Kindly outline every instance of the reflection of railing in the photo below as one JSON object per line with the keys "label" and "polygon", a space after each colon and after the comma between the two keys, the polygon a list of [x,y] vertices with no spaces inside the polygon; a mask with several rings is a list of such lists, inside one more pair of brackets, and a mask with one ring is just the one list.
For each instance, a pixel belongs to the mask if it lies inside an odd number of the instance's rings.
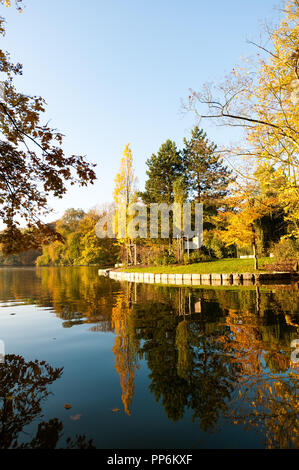
{"label": "reflection of railing", "polygon": [[[179,316],[190,316],[194,314],[202,313],[202,299],[197,299],[199,300],[194,299],[193,295],[188,288],[178,287],[176,292],[177,300],[174,306],[175,310]],[[142,298],[138,298],[138,284],[134,282],[127,282],[125,287],[126,291],[126,298],[129,309],[133,304],[138,304],[139,301],[142,301]]]}
{"label": "reflection of railing", "polygon": [[137,284],[128,282],[126,287],[127,287],[126,293],[127,301],[130,307],[131,304],[137,304],[138,300],[137,288]]}

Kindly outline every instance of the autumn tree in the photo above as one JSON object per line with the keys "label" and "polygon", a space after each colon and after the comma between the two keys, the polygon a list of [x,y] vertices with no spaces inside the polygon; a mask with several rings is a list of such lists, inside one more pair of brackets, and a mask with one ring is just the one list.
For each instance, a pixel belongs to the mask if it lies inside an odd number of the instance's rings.
{"label": "autumn tree", "polygon": [[77,231],[80,223],[86,215],[84,211],[81,209],[68,208],[64,213],[64,214],[60,220],[56,225],[59,225],[59,228],[66,230],[69,232],[73,232]]}
{"label": "autumn tree", "polygon": [[137,180],[134,173],[132,150],[131,150],[129,142],[125,147],[121,161],[120,169],[115,178],[115,185],[113,193],[113,197],[117,208],[116,212],[118,224],[116,229],[118,238],[126,240],[127,236],[126,232],[128,223],[128,217],[127,212],[129,205],[137,201],[137,195],[136,184]]}
{"label": "autumn tree", "polygon": [[259,204],[258,195],[258,191],[255,185],[248,185],[235,191],[234,195],[231,199],[231,206],[235,206],[232,210],[219,214],[219,218],[224,220],[227,222],[225,230],[219,231],[222,239],[227,246],[236,245],[240,247],[252,247],[254,259],[254,269],[258,270],[258,259],[257,250],[259,234],[258,231],[258,223],[267,211],[267,205]]}
{"label": "autumn tree", "polygon": [[262,216],[258,223],[259,237],[259,250],[261,253],[268,250],[283,237],[293,229],[293,222],[290,223],[286,214],[286,206],[281,197],[281,189],[287,185],[287,175],[280,169],[276,169],[266,163],[260,163],[257,167],[254,176],[256,179],[257,196],[255,199],[255,204],[260,207],[260,211],[262,212]]}
{"label": "autumn tree", "polygon": [[79,225],[78,233],[80,236],[80,251],[78,259],[80,264],[87,265],[92,265],[110,266],[115,264],[119,255],[119,247],[115,239],[107,237],[105,238],[97,238],[95,227],[99,220],[104,217],[109,209],[99,210],[95,209],[91,209],[82,220]]}
{"label": "autumn tree", "polygon": [[279,242],[280,238],[286,236],[288,229],[288,223],[280,195],[280,188],[287,182],[287,177],[281,169],[276,170],[271,166],[266,163],[260,163],[253,174],[255,180],[245,183],[236,182],[233,189],[231,197],[227,199],[227,203],[230,209],[224,212],[219,210],[217,218],[219,227],[222,223],[222,229],[217,230],[217,234],[227,246],[235,245],[239,247],[252,247],[255,260],[255,269],[258,269],[258,255],[266,254],[273,245],[275,243]]}
{"label": "autumn tree", "polygon": [[298,222],[299,200],[298,177],[299,169],[298,152],[299,130],[299,101],[298,97],[299,71],[299,26],[298,22],[299,6],[298,0],[290,0],[285,3],[284,17],[278,27],[267,28],[267,38],[269,45],[255,44],[258,48],[258,54],[257,61],[247,61],[246,67],[235,67],[229,76],[220,85],[205,85],[200,92],[191,91],[187,108],[193,110],[200,119],[213,119],[222,125],[236,126],[244,130],[245,144],[232,147],[226,149],[229,155],[245,157],[252,162],[265,162],[277,170],[282,170],[287,178],[286,184],[280,188],[280,195],[285,207],[286,215],[293,226],[290,235],[299,237]]}
{"label": "autumn tree", "polygon": [[[22,75],[22,66],[11,62],[9,54],[0,49],[0,68],[4,79],[1,85],[0,108],[0,127],[2,138],[0,142],[0,216],[6,228],[0,235],[0,243],[5,254],[13,253],[30,248],[37,248],[43,243],[55,239],[61,239],[58,233],[42,221],[42,217],[49,213],[50,209],[47,202],[50,195],[60,198],[67,192],[67,184],[85,186],[95,180],[96,176],[92,165],[86,161],[84,157],[75,155],[66,156],[62,148],[63,135],[57,130],[42,122],[42,116],[45,111],[45,102],[41,97],[31,96],[18,92],[14,85],[14,77]],[[5,36],[5,21],[1,16],[0,21],[0,35]],[[27,229],[21,229],[21,223],[26,224]],[[20,8],[21,2],[17,0],[16,5]],[[5,1],[5,5],[9,6],[11,2]]]}
{"label": "autumn tree", "polygon": [[115,179],[115,186],[113,194],[114,200],[117,205],[123,205],[123,204],[127,207],[130,203],[134,201],[136,197],[136,179],[134,174],[133,161],[132,151],[129,144],[127,144],[123,152],[123,156],[121,160],[120,170]]}
{"label": "autumn tree", "polygon": [[116,243],[116,240],[112,238],[101,238],[97,237],[95,228],[100,219],[106,216],[108,208],[95,208],[90,210],[86,213],[80,209],[74,209],[72,208],[67,210],[61,219],[56,222],[56,230],[60,233],[63,238],[63,243],[59,241],[55,241],[47,245],[43,246],[42,254],[37,258],[36,263],[39,266],[56,265],[62,266],[81,265],[94,265],[109,266],[114,265],[118,258],[119,252],[119,247]]}

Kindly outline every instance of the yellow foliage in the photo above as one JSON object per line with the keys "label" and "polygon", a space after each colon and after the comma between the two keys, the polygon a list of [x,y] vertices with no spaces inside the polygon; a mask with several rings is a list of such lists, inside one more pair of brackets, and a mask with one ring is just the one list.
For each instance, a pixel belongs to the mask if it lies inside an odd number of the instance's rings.
{"label": "yellow foliage", "polygon": [[[254,179],[254,173],[256,166],[267,164],[272,172],[277,172],[276,182],[279,199],[290,225],[290,235],[298,237],[299,189],[298,185],[299,173],[298,147],[299,139],[299,0],[288,0],[284,9],[285,15],[278,27],[267,29],[268,41],[269,46],[257,45],[259,53],[256,61],[246,61],[245,67],[236,67],[223,83],[219,85],[206,85],[200,93],[194,92],[189,96],[190,107],[201,117],[218,119],[222,124],[230,126],[241,126],[244,130],[244,144],[225,149],[228,156],[244,157],[251,165],[250,174],[246,174],[239,168],[235,171],[246,179]],[[196,103],[208,107],[205,112],[198,111]],[[257,177],[258,183],[264,183]],[[267,185],[267,178],[263,181]]]}
{"label": "yellow foliage", "polygon": [[[122,239],[123,237],[126,241],[126,236],[118,226],[119,219],[122,219],[122,223],[126,228],[128,223],[127,209],[130,204],[136,202],[137,198],[136,183],[136,179],[134,173],[132,153],[129,142],[125,147],[121,161],[120,170],[115,179],[115,186],[113,194],[114,201],[117,205],[116,214],[117,238]],[[122,215],[119,217],[120,213]]]}
{"label": "yellow foliage", "polygon": [[129,307],[128,301],[122,293],[120,293],[114,306],[112,312],[112,323],[115,330],[116,337],[115,338],[115,343],[112,350],[115,356],[115,368],[120,377],[120,383],[122,390],[122,401],[124,406],[124,410],[126,414],[130,415],[130,406],[134,397],[136,371],[137,367],[135,355],[136,355],[134,342],[130,336],[128,327]]}
{"label": "yellow foliage", "polygon": [[136,179],[134,175],[133,162],[132,152],[130,148],[130,144],[127,144],[123,152],[123,156],[121,160],[120,170],[115,179],[115,188],[113,194],[114,200],[117,205],[123,205],[127,206],[135,200],[136,196],[136,191],[135,187]]}
{"label": "yellow foliage", "polygon": [[[244,97],[249,99],[253,98],[255,111],[259,122],[248,128],[248,139],[259,158],[278,165],[286,170],[290,181],[295,182],[298,176],[299,163],[298,158],[299,126],[299,102],[294,93],[294,85],[299,78],[298,66],[299,62],[299,35],[298,12],[298,2],[291,1],[286,6],[286,17],[281,23],[279,28],[272,31],[270,35],[273,48],[268,61],[260,59],[260,65],[257,82],[253,88],[244,92]],[[265,122],[269,124],[265,126]]]}
{"label": "yellow foliage", "polygon": [[[0,3],[4,4],[8,9],[11,5],[11,0],[0,0]],[[19,12],[22,12],[23,11],[21,7],[20,8],[19,3],[22,3],[22,0],[16,0],[16,6]]]}

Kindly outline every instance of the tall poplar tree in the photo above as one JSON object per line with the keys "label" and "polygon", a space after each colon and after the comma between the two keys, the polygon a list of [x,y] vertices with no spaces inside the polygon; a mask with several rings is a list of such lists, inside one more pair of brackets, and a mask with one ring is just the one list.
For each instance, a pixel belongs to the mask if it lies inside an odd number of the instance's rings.
{"label": "tall poplar tree", "polygon": [[125,147],[121,161],[119,173],[116,175],[115,182],[115,186],[113,194],[114,200],[116,204],[128,206],[128,205],[136,200],[136,180],[134,172],[132,151],[131,150],[129,142]]}
{"label": "tall poplar tree", "polygon": [[129,206],[137,201],[136,181],[137,181],[134,173],[132,153],[129,142],[125,147],[121,161],[120,169],[115,179],[115,186],[113,194],[114,201],[117,207],[116,214],[117,212],[117,238],[123,242],[132,242],[127,235],[127,228],[130,217],[127,213]]}

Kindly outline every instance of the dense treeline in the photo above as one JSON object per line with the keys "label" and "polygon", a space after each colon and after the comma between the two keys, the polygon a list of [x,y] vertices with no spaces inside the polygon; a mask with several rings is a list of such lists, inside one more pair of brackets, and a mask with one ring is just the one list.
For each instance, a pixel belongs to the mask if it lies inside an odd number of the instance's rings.
{"label": "dense treeline", "polygon": [[[224,164],[215,144],[209,141],[203,130],[196,126],[192,131],[190,139],[184,139],[184,149],[178,150],[175,142],[168,140],[147,161],[147,178],[144,192],[137,191],[133,167],[133,159],[130,147],[126,146],[121,163],[120,171],[116,177],[114,195],[115,203],[128,205],[132,202],[140,201],[148,207],[150,203],[201,202],[204,208],[204,231],[202,248],[182,257],[181,240],[160,238],[156,239],[145,238],[137,240],[137,262],[144,264],[163,264],[199,262],[252,253],[253,243],[259,256],[266,255],[271,251],[279,258],[299,258],[298,240],[291,233],[293,225],[285,213],[283,204],[279,200],[279,186],[275,184],[276,173],[265,165],[256,170],[254,187],[243,188],[241,194],[232,171]],[[133,240],[116,238],[98,238],[95,229],[97,223],[112,207],[100,211],[93,209],[86,213],[80,209],[68,209],[62,218],[55,223],[55,230],[60,233],[61,239],[45,245],[41,251],[32,250],[5,257],[1,255],[0,264],[9,265],[20,265],[57,266],[90,265],[113,266],[117,261],[128,262],[126,244]]]}
{"label": "dense treeline", "polygon": [[42,253],[42,251],[38,250],[28,250],[23,252],[15,254],[3,256],[5,255],[1,251],[0,254],[0,265],[7,266],[31,266],[35,264],[36,260]]}
{"label": "dense treeline", "polygon": [[7,256],[0,252],[0,265],[27,266],[31,265],[44,266],[61,266],[84,265],[90,265],[111,266],[117,262],[119,254],[119,247],[115,240],[107,239],[100,240],[96,235],[95,230],[96,222],[104,215],[95,209],[91,210],[87,213],[80,209],[71,209],[67,210],[61,219],[56,222],[56,229],[61,234],[62,240],[53,242],[43,246],[43,250],[30,250]]}
{"label": "dense treeline", "polygon": [[63,242],[57,241],[45,246],[41,256],[37,258],[36,263],[39,266],[58,266],[81,265],[92,265],[111,266],[118,260],[119,248],[115,239],[106,238],[100,240],[96,235],[95,228],[96,224],[101,216],[98,211],[94,209],[86,213],[81,210],[69,209],[57,223],[56,228],[61,234],[63,238]]}

